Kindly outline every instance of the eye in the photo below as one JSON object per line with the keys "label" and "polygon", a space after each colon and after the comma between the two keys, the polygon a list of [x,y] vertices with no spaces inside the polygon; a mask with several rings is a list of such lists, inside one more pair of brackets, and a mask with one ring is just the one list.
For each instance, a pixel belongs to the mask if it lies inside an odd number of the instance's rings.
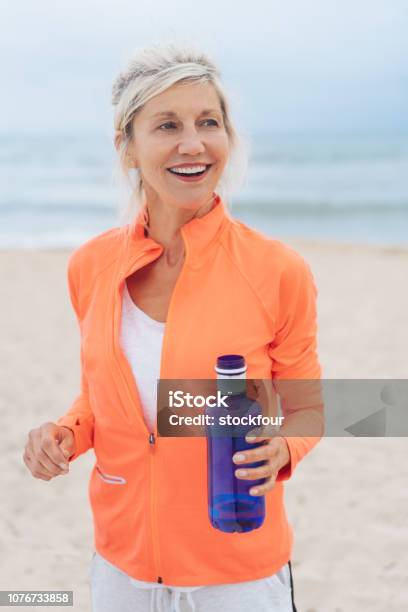
{"label": "eye", "polygon": [[218,122],[216,120],[212,119],[207,119],[209,120],[204,121],[204,123],[212,122],[212,125],[218,126]]}
{"label": "eye", "polygon": [[[161,129],[165,126],[175,126],[175,123],[173,122],[167,122],[159,126],[159,129]],[[162,131],[167,131],[167,129],[166,129]]]}

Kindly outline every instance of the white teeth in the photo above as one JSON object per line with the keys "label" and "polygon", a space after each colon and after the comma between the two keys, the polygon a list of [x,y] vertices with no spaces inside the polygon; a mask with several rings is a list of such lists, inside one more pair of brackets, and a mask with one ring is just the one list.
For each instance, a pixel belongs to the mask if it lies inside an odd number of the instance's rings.
{"label": "white teeth", "polygon": [[173,168],[169,168],[172,172],[179,173],[188,174],[192,174],[206,170],[206,166],[204,165],[197,165],[199,166],[189,167],[184,167],[186,168],[181,167]]}

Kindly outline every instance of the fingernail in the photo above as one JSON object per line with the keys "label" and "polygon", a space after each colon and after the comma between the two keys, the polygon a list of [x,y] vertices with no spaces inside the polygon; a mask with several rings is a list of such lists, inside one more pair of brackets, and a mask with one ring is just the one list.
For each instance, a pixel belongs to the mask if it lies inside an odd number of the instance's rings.
{"label": "fingernail", "polygon": [[247,436],[246,439],[247,442],[252,442],[256,440],[256,437],[254,436]]}
{"label": "fingernail", "polygon": [[233,460],[234,462],[238,462],[246,460],[245,459],[245,455],[243,454],[236,454],[235,456],[234,454]]}
{"label": "fingernail", "polygon": [[240,469],[235,471],[235,475],[239,477],[244,476],[246,476],[248,472],[246,471],[248,470],[244,470]]}
{"label": "fingernail", "polygon": [[252,495],[254,495],[258,494],[259,490],[255,488],[251,489],[250,489],[249,493]]}
{"label": "fingernail", "polygon": [[67,470],[68,468],[67,464],[65,463],[60,463],[59,466],[62,470],[63,469]]}
{"label": "fingernail", "polygon": [[69,457],[69,453],[70,455],[69,451],[68,451],[64,449],[63,452],[63,453],[65,457]]}

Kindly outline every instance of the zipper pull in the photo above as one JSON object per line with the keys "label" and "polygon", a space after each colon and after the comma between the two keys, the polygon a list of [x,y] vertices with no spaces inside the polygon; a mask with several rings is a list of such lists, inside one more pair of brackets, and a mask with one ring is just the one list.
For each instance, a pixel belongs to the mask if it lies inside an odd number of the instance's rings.
{"label": "zipper pull", "polygon": [[149,436],[149,443],[151,444],[155,444],[155,437],[154,433],[150,433]]}

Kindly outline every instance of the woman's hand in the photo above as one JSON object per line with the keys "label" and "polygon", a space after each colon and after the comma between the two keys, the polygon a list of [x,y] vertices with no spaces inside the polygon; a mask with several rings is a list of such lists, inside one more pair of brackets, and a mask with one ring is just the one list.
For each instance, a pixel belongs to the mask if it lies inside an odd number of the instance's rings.
{"label": "woman's hand", "polygon": [[[257,480],[262,478],[266,478],[265,483],[249,489],[249,493],[254,496],[263,495],[273,488],[275,484],[277,475],[279,471],[290,462],[290,454],[286,439],[280,436],[271,437],[255,437],[247,435],[246,441],[252,443],[266,441],[266,443],[256,448],[236,453],[233,457],[234,463],[242,467],[234,472],[236,477],[245,480]],[[245,468],[245,464],[259,461],[265,461],[265,465],[255,468]]]}
{"label": "woman's hand", "polygon": [[68,459],[75,453],[75,442],[72,430],[64,426],[59,426],[54,423],[48,422],[39,427],[30,431],[28,435],[28,440],[24,450],[23,459],[25,464],[35,478],[39,478],[47,481],[56,476],[68,473],[69,469]]}

